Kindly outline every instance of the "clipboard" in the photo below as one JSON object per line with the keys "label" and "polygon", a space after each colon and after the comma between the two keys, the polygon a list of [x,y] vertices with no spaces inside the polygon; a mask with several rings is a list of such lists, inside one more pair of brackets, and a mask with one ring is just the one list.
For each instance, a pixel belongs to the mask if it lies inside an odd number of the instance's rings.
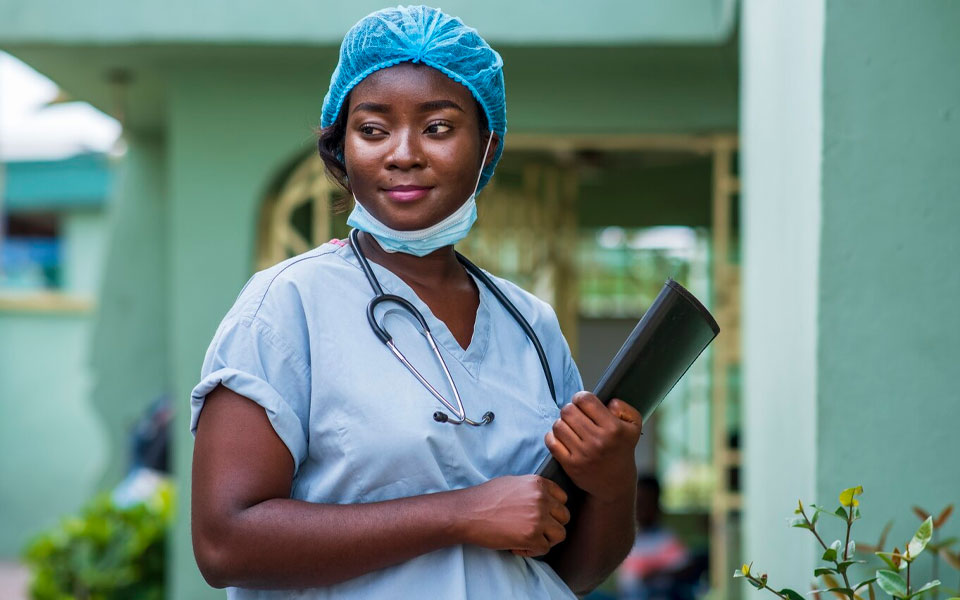
{"label": "clipboard", "polygon": [[[605,405],[614,398],[618,398],[636,408],[646,422],[667,395],[720,331],[715,319],[696,297],[674,280],[668,279],[652,304],[630,334],[605,371],[593,392]],[[573,482],[554,458],[548,455],[535,472],[557,483],[568,495],[567,505],[575,519],[576,511],[583,499],[583,493]]]}

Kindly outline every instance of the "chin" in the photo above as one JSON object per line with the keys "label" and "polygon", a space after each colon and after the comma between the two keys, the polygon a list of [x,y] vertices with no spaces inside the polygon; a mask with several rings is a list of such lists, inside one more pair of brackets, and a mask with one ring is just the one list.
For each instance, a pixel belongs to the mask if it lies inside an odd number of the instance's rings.
{"label": "chin", "polygon": [[384,207],[382,222],[392,229],[399,231],[414,231],[429,227],[439,222],[445,218],[446,214],[436,214],[437,211],[429,210],[423,205],[417,202],[411,203],[398,203]]}

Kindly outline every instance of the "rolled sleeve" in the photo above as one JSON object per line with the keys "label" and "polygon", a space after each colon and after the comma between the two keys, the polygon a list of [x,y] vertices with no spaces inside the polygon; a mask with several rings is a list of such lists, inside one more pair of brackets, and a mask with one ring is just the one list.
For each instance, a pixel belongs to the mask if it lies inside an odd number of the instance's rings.
{"label": "rolled sleeve", "polygon": [[252,317],[224,321],[208,349],[201,373],[201,379],[191,393],[191,433],[195,436],[200,415],[207,395],[219,385],[223,386],[263,407],[273,428],[294,458],[294,475],[307,455],[310,388],[310,373],[308,364],[303,357],[262,321]]}

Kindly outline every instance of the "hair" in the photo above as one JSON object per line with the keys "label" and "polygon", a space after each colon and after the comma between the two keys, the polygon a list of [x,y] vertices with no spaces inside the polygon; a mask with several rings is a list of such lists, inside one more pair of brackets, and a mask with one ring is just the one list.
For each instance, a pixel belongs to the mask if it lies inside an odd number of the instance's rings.
{"label": "hair", "polygon": [[[317,147],[319,156],[324,164],[327,173],[347,194],[352,194],[346,172],[346,166],[343,159],[344,143],[350,94],[348,94],[341,107],[336,120],[332,125],[319,129],[317,133],[318,137]],[[480,135],[489,134],[489,126],[485,111],[479,102],[474,98],[478,119]]]}

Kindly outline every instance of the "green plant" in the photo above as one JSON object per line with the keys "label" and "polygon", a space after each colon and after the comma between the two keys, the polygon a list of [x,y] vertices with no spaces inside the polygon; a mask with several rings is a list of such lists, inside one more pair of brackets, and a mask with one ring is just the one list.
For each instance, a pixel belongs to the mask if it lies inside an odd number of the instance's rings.
{"label": "green plant", "polygon": [[30,595],[35,600],[163,600],[165,536],[172,512],[172,486],[167,482],[146,502],[127,507],[117,507],[106,494],[96,497],[78,515],[65,518],[59,526],[36,537],[25,547],[24,558],[32,572]]}
{"label": "green plant", "polygon": [[[938,543],[932,542],[935,530],[944,523],[952,511],[952,505],[947,507],[936,520],[920,508],[914,510],[924,520],[903,551],[896,547],[890,552],[882,551],[891,523],[886,525],[877,546],[868,548],[889,568],[875,570],[875,576],[853,584],[850,579],[851,567],[858,564],[866,564],[865,560],[856,560],[857,544],[851,537],[853,524],[861,518],[858,497],[864,492],[861,486],[845,489],[839,496],[840,505],[833,511],[813,504],[809,505],[810,514],[800,501],[790,521],[790,526],[809,530],[823,549],[821,560],[828,564],[814,569],[814,578],[821,578],[826,585],[825,589],[815,589],[813,594],[831,593],[844,600],[864,600],[862,594],[866,593],[871,600],[875,600],[874,583],[893,598],[901,600],[911,600],[939,587],[941,583],[937,578],[916,588],[911,580],[911,566],[926,548],[930,548],[937,569],[940,556],[953,566],[960,564],[960,555],[954,557],[947,548],[956,540],[945,540]],[[759,590],[765,589],[785,600],[804,600],[802,595],[790,588],[776,589],[769,586],[767,573],[756,574],[749,563],[733,574],[735,578],[746,578],[751,585]],[[817,527],[821,514],[840,519],[844,524],[844,541],[838,539],[827,545]],[[861,552],[869,546],[862,544]]]}

